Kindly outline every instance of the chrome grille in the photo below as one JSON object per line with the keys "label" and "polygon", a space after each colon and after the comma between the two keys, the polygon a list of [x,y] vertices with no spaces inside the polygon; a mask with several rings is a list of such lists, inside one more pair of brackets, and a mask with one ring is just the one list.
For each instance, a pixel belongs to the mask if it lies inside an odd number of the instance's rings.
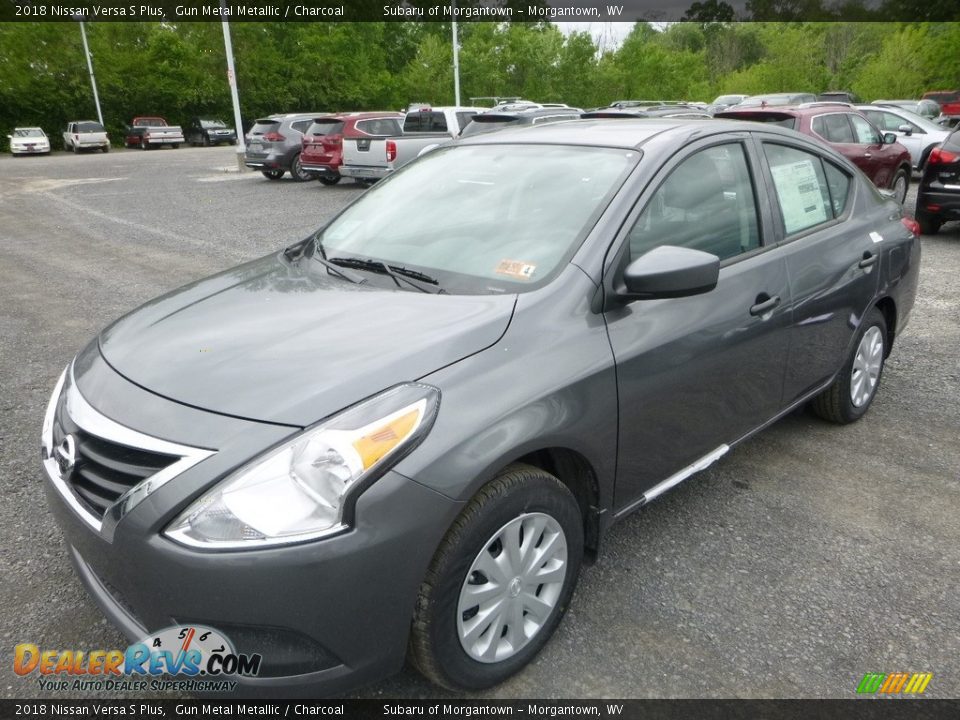
{"label": "chrome grille", "polygon": [[178,461],[181,457],[126,446],[94,435],[81,428],[72,421],[65,409],[65,402],[59,402],[53,426],[54,448],[61,444],[67,435],[73,435],[76,449],[76,461],[72,468],[61,476],[64,481],[91,514],[101,520],[107,510],[125,493],[145,480]]}

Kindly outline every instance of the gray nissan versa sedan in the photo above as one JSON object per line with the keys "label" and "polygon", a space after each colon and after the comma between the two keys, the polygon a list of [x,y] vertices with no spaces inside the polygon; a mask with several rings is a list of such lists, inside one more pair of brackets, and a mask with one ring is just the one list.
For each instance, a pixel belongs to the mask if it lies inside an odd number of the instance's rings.
{"label": "gray nissan versa sedan", "polygon": [[863,417],[878,390],[883,364],[914,303],[921,251],[913,223],[839,153],[791,131],[742,121],[640,120],[573,121],[476,136],[430,153],[367,192],[305,241],[155,299],[114,323],[74,359],[56,385],[44,423],[42,445],[47,494],[81,579],[104,612],[132,639],[179,622],[202,623],[224,632],[242,652],[263,654],[260,675],[240,680],[249,693],[335,693],[399,670],[407,655],[429,679],[456,690],[488,687],[519,671],[547,642],[570,602],[583,557],[594,558],[610,525],[723,456],[732,447],[806,401],[825,419],[844,424]]}

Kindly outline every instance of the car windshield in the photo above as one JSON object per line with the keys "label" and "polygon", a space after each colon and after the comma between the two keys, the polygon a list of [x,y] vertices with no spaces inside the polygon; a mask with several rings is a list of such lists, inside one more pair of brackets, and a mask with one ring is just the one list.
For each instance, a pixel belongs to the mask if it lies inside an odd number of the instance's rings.
{"label": "car windshield", "polygon": [[45,136],[41,129],[37,128],[19,128],[14,131],[14,137],[43,137]]}
{"label": "car windshield", "polygon": [[221,129],[226,128],[226,123],[220,120],[201,120],[200,123],[201,127],[205,129]]}
{"label": "car windshield", "polygon": [[445,292],[465,294],[516,292],[537,287],[551,279],[571,257],[641,155],[635,150],[577,146],[492,144],[448,147],[431,152],[367,193],[317,235],[328,258],[371,258],[422,272],[436,278]]}
{"label": "car windshield", "polygon": [[77,132],[85,133],[104,132],[104,127],[100,123],[94,122],[82,122],[77,124]]}

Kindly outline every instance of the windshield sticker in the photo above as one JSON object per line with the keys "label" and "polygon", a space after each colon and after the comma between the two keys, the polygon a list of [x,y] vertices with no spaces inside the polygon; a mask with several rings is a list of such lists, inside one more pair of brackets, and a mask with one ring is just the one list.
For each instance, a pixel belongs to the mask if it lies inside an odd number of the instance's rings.
{"label": "windshield sticker", "polygon": [[536,269],[536,265],[508,259],[504,259],[495,267],[495,272],[499,274],[522,280],[527,280],[531,279]]}
{"label": "windshield sticker", "polygon": [[829,217],[814,165],[809,159],[798,162],[775,166],[770,166],[783,213],[785,228],[787,234],[807,228],[824,221]]}

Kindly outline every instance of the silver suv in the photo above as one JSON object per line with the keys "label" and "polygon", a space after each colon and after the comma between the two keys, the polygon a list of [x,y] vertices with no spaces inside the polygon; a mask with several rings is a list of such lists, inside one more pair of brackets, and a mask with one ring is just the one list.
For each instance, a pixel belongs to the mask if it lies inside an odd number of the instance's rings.
{"label": "silver suv", "polygon": [[246,136],[246,147],[245,162],[247,166],[261,171],[264,176],[272,180],[279,180],[288,170],[295,181],[307,181],[314,178],[303,170],[300,162],[301,142],[302,137],[312,122],[313,118],[328,113],[296,113],[273,115],[266,118],[256,120],[253,127]]}

